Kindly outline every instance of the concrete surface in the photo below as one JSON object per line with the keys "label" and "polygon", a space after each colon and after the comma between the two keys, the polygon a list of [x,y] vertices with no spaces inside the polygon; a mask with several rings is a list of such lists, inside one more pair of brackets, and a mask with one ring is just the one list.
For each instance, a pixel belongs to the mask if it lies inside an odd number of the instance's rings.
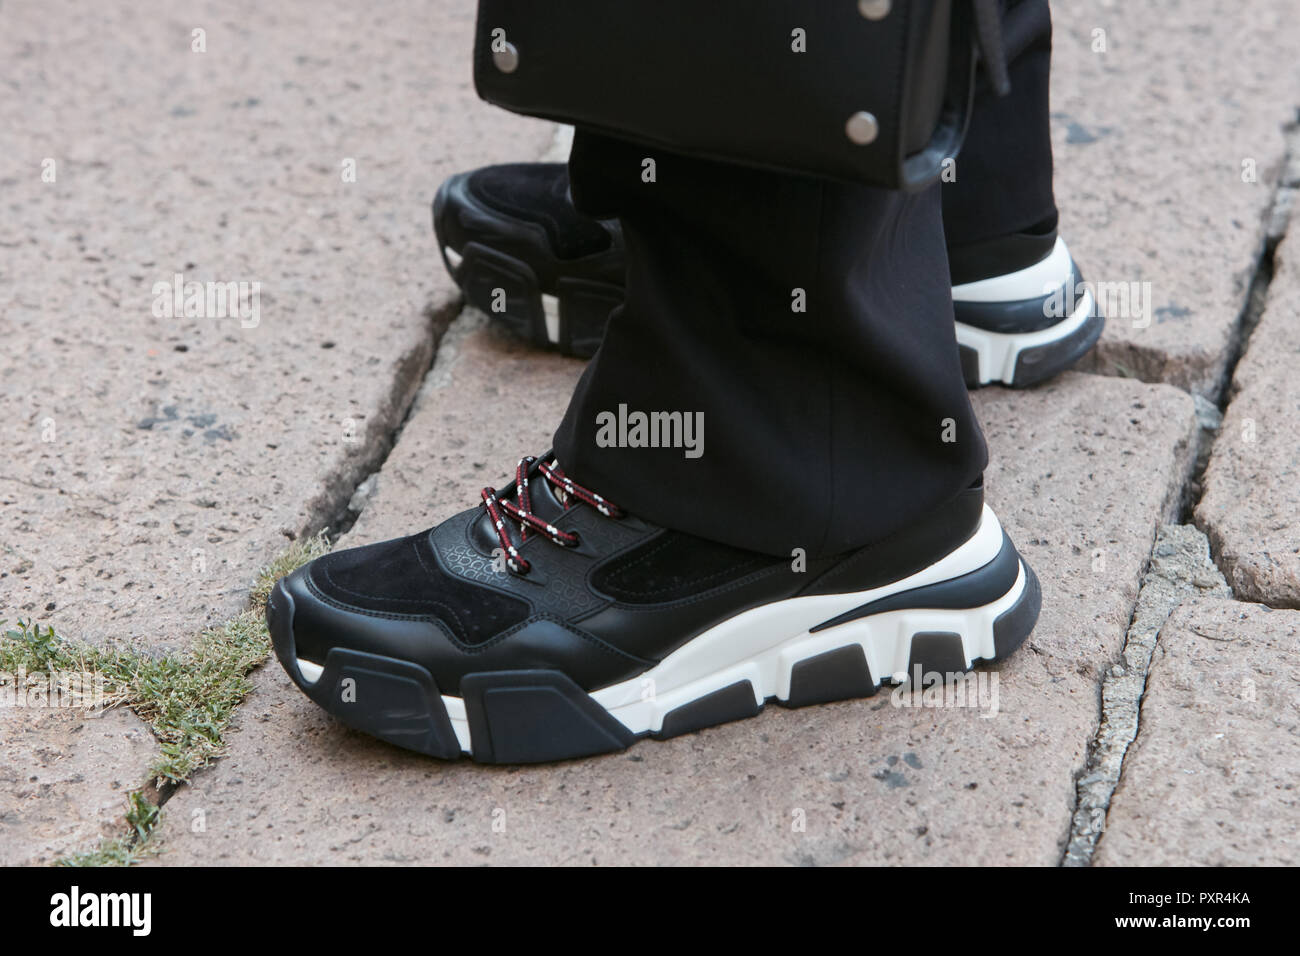
{"label": "concrete surface", "polygon": [[1100,839],[1096,862],[1103,865],[1295,866],[1300,860],[1300,795],[1295,784],[1300,758],[1300,689],[1295,662],[1300,636],[1300,613],[1229,601],[1195,601],[1177,610],[1162,630],[1143,698],[1140,729]]}
{"label": "concrete surface", "polygon": [[[176,643],[241,609],[256,568],[297,535],[330,521],[384,451],[433,355],[432,311],[447,320],[456,292],[437,259],[428,209],[436,185],[453,170],[497,160],[540,155],[551,142],[553,127],[478,106],[470,81],[471,4],[406,0],[381,5],[148,2],[6,4],[0,50],[9,95],[0,98],[4,239],[0,254],[0,339],[22,345],[0,352],[0,415],[7,454],[0,468],[0,619],[35,615],[71,636]],[[178,272],[188,281],[260,282],[258,316],[156,317],[154,283],[172,284]],[[206,53],[191,51],[195,28],[206,29]],[[46,157],[55,160],[53,184],[41,180]],[[344,181],[346,160],[355,160],[355,182]]]}
{"label": "concrete surface", "polygon": [[[1282,126],[1295,120],[1300,93],[1300,33],[1294,27],[1295,7],[1289,0],[1254,0],[1228,8],[1208,0],[1150,0],[1140,3],[1066,1],[1052,3],[1054,30],[1052,92],[1057,196],[1063,233],[1088,281],[1112,284],[1107,327],[1090,367],[1108,373],[1166,382],[1213,398],[1225,369],[1245,293],[1260,253],[1284,148]],[[1123,291],[1149,289],[1149,310],[1122,309]]]}
{"label": "concrete surface", "polygon": [[[1169,513],[1189,461],[1194,414],[1191,397],[1170,387],[1073,374],[1034,392],[981,391],[976,403],[994,452],[988,480],[991,501],[1044,584],[1044,615],[1025,649],[983,678],[996,681],[997,706],[899,707],[887,691],[872,699],[797,711],[770,708],[758,718],[591,761],[512,769],[437,763],[364,738],[328,720],[273,665],[260,672],[225,759],[164,807],[162,865],[304,862],[693,863],[1057,863],[1070,823],[1074,771],[1081,766],[1097,719],[1096,681],[1120,648],[1156,527]],[[486,369],[515,372],[520,347],[470,314],[450,335],[455,352],[442,356],[377,484],[379,491],[341,546],[358,544],[424,527],[474,501],[482,484],[505,481],[520,451],[543,451],[548,436],[482,389]],[[582,367],[575,362],[534,358],[526,363],[528,392],[539,408],[558,412]],[[457,423],[458,445],[446,452],[446,421],[470,414],[478,427]],[[428,482],[429,461],[437,460],[440,487]],[[197,814],[206,822],[202,833],[190,829]]]}
{"label": "concrete surface", "polygon": [[49,864],[71,848],[88,847],[96,838],[121,836],[129,792],[144,784],[144,770],[158,750],[150,728],[125,709],[108,709],[98,717],[87,717],[83,712],[61,709],[27,710],[0,706],[0,740],[4,740],[4,758],[0,763],[0,866]]}
{"label": "concrete surface", "polygon": [[1296,434],[1300,419],[1300,241],[1293,237],[1280,245],[1265,308],[1234,375],[1233,395],[1205,474],[1203,495],[1196,509],[1196,520],[1207,532],[1215,552],[1238,598],[1279,607],[1300,608],[1300,440]]}

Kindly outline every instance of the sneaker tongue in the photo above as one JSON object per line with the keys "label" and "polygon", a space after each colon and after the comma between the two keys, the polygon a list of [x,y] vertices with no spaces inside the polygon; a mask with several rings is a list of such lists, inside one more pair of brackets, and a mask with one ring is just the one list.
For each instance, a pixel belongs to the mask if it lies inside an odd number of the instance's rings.
{"label": "sneaker tongue", "polygon": [[[539,517],[545,520],[553,522],[565,511],[565,504],[561,497],[563,493],[556,490],[539,472],[529,479],[529,490],[531,499],[532,511]],[[517,497],[514,502],[518,504]]]}
{"label": "sneaker tongue", "polygon": [[[561,491],[557,493],[551,484],[535,467],[529,475],[529,490],[532,512],[542,519],[554,523],[566,511]],[[492,522],[485,510],[474,522],[471,535],[474,545],[486,554],[501,546]],[[506,516],[508,532],[512,540],[518,543],[520,539],[520,531],[518,523]],[[501,495],[502,499],[519,505],[517,489],[508,495]],[[537,531],[530,531],[530,535],[536,535]]]}

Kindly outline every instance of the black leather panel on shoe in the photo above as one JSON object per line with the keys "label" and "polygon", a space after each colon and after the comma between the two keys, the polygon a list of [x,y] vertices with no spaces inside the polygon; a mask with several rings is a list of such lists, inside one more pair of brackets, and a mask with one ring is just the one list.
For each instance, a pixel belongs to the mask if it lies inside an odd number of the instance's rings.
{"label": "black leather panel on shoe", "polygon": [[518,163],[487,166],[469,174],[468,186],[475,198],[496,211],[512,218],[541,225],[545,230],[555,255],[562,259],[573,259],[605,251],[611,246],[611,235],[600,223],[579,213],[570,201],[567,163]]}
{"label": "black leather panel on shoe", "polygon": [[1015,584],[1022,565],[1020,557],[1011,540],[1004,532],[1002,545],[997,555],[982,567],[967,573],[932,584],[895,593],[852,609],[813,627],[814,632],[841,625],[861,618],[896,610],[919,608],[949,609],[978,607],[992,602],[1005,593]]}
{"label": "black leather panel on shoe", "polygon": [[624,653],[602,641],[581,627],[549,618],[532,618],[526,623],[467,653],[461,651],[438,653],[434,657],[432,670],[445,693],[458,695],[461,678],[472,672],[520,669],[557,670],[566,674],[584,690],[589,691],[631,678],[647,669],[651,663]]}
{"label": "black leather panel on shoe", "polygon": [[1040,224],[1028,230],[994,238],[963,244],[950,244],[947,248],[952,286],[961,285],[1021,270],[1038,263],[1051,254],[1057,240],[1057,224],[1054,216],[1050,222]]}
{"label": "black leather panel on shoe", "polygon": [[[978,529],[983,506],[983,487],[979,483],[939,507],[918,524],[849,555],[807,560],[806,568],[795,570],[792,560],[745,551],[681,534],[666,532],[601,564],[590,576],[593,588],[620,599],[580,619],[580,626],[629,655],[659,661],[704,630],[758,605],[795,596],[866,590],[922,569],[970,538]],[[688,574],[674,568],[674,562],[687,564]],[[687,551],[698,549],[688,560]]]}
{"label": "black leather panel on shoe", "polygon": [[[790,561],[778,559],[776,563],[676,600],[664,602],[614,602],[578,621],[582,628],[628,654],[658,662],[705,630],[754,607],[796,596],[807,581],[808,573],[793,571]],[[810,568],[822,569],[834,558],[809,563]]]}
{"label": "black leather panel on shoe", "polygon": [[816,578],[800,593],[808,595],[867,590],[907,576],[933,563],[957,545],[970,539],[979,528],[984,502],[982,480],[931,512],[916,524],[865,547],[837,562],[833,568]]}
{"label": "black leather panel on shoe", "polygon": [[753,573],[779,564],[788,565],[790,560],[761,554],[702,539],[685,533],[665,530],[628,552],[599,566],[590,577],[592,587],[621,602],[639,604],[675,601],[734,581]]}
{"label": "black leather panel on shoe", "polygon": [[542,669],[563,671],[587,690],[633,677],[650,664],[617,650],[576,625],[536,614],[472,647],[458,642],[444,622],[432,615],[417,616],[377,612],[348,605],[332,598],[313,583],[310,565],[295,572],[282,582],[295,607],[293,639],[298,657],[318,663],[324,662],[333,648],[338,647],[415,663],[428,671],[444,694],[458,695],[460,678],[471,672],[504,669]]}

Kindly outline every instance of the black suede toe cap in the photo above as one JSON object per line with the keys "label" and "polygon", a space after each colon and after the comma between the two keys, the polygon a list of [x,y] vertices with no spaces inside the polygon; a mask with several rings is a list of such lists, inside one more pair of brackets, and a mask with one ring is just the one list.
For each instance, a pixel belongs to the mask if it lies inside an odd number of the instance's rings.
{"label": "black suede toe cap", "polygon": [[527,601],[446,573],[431,549],[428,532],[403,538],[338,552],[320,558],[309,566],[310,583],[322,598],[361,611],[385,615],[431,618],[441,623],[456,641],[467,646],[478,645],[525,620],[533,610]]}
{"label": "black suede toe cap", "polygon": [[292,608],[291,640],[277,642],[277,653],[291,645],[293,655],[324,667],[332,650],[340,648],[417,664],[427,670],[443,694],[458,695],[460,679],[468,674],[504,670],[536,669],[561,670],[587,690],[626,678],[644,669],[648,662],[623,653],[575,625],[546,614],[536,614],[528,601],[446,573],[431,552],[427,533],[327,555],[295,571],[280,582]]}

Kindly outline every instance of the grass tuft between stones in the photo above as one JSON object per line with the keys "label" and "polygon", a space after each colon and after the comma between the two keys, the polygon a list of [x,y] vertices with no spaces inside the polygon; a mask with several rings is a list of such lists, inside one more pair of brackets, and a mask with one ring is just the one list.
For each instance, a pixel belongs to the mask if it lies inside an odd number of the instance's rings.
{"label": "grass tuft between stones", "polygon": [[[23,675],[89,705],[127,706],[152,727],[161,751],[148,770],[149,786],[129,793],[125,820],[130,830],[123,836],[101,841],[96,848],[60,859],[61,864],[81,866],[131,865],[149,852],[149,838],[159,818],[158,795],[176,787],[223,752],[225,731],[235,710],[252,687],[247,675],[270,655],[270,644],[264,620],[265,605],[275,581],[303,564],[329,551],[330,545],[322,534],[296,542],[259,573],[250,595],[250,607],[223,625],[205,630],[186,650],[161,656],[131,645],[98,647],[61,638],[51,627],[23,619],[0,635],[0,673]],[[95,675],[95,700],[86,700],[91,691],[83,675]]]}

